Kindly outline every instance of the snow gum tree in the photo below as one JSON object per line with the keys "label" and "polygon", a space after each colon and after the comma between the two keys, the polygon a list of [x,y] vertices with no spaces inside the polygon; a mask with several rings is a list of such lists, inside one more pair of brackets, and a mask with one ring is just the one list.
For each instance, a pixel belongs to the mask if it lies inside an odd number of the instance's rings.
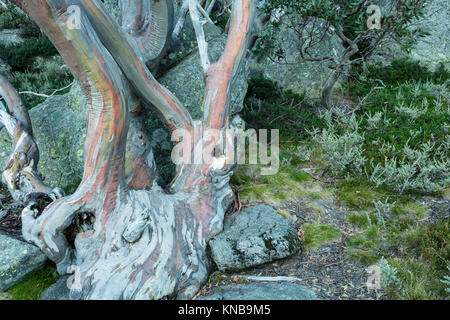
{"label": "snow gum tree", "polygon": [[[184,7],[189,9],[198,40],[206,87],[202,106],[203,116],[200,121],[194,121],[184,105],[168,90],[158,83],[151,71],[164,53],[173,30],[173,5],[171,0],[120,0],[121,22],[115,21],[100,0],[13,0],[15,4],[30,16],[53,43],[78,82],[88,102],[88,111],[83,180],[73,195],[66,196],[58,189],[53,190],[44,184],[36,171],[39,155],[37,146],[33,139],[30,119],[17,94],[5,78],[0,78],[0,94],[4,97],[10,112],[1,111],[2,120],[14,138],[14,149],[3,175],[5,182],[13,193],[26,193],[28,202],[22,214],[23,232],[25,239],[37,245],[56,264],[60,275],[77,271],[80,285],[71,289],[71,299],[139,299],[192,298],[207,279],[209,266],[206,250],[208,240],[222,230],[225,211],[232,200],[232,191],[228,184],[236,164],[228,163],[219,168],[209,163],[177,163],[175,179],[166,188],[156,184],[157,172],[150,141],[143,128],[142,108],[149,108],[159,116],[170,130],[182,130],[198,140],[191,139],[187,148],[192,152],[216,141],[206,135],[199,134],[211,129],[224,132],[230,125],[229,107],[230,87],[246,55],[254,16],[255,0],[233,0],[225,49],[217,62],[210,62],[202,26],[208,15],[196,0],[188,0]],[[41,209],[30,194],[46,194],[56,200]]]}

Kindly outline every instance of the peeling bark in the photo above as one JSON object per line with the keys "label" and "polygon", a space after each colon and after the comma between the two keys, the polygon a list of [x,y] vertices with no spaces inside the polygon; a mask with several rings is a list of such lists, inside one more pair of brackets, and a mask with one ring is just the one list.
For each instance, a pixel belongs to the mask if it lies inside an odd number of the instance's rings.
{"label": "peeling bark", "polygon": [[151,69],[155,68],[160,60],[165,54],[169,44],[173,29],[174,12],[172,0],[121,0],[120,5],[122,16],[122,29],[136,40],[144,60]]}
{"label": "peeling bark", "polygon": [[[211,128],[223,131],[228,125],[228,100],[230,84],[236,74],[245,52],[249,36],[254,4],[254,0],[234,0],[229,36],[223,56],[209,67],[205,75],[207,86],[204,103],[205,114],[203,123],[194,123],[188,112],[174,95],[158,83],[144,62],[146,55],[138,34],[146,28],[149,1],[123,2],[124,23],[122,28],[110,17],[100,1],[86,0],[41,0],[37,1],[15,0],[49,37],[82,87],[88,102],[88,118],[85,148],[85,166],[82,182],[74,194],[57,200],[40,212],[32,203],[23,210],[22,217],[24,238],[39,246],[56,265],[60,274],[72,273],[75,269],[81,286],[71,288],[71,299],[133,299],[192,298],[207,279],[210,265],[206,252],[208,240],[222,230],[224,214],[232,199],[232,191],[228,183],[235,167],[231,163],[219,170],[207,163],[180,165],[169,193],[156,184],[156,170],[149,139],[143,127],[141,108],[151,105],[171,130],[184,129],[190,134],[196,130],[205,133]],[[70,5],[78,5],[82,11],[80,29],[72,29],[67,26],[65,12]],[[192,150],[201,149],[212,141],[201,138],[187,146]],[[161,43],[155,33],[150,33],[148,43]],[[74,239],[68,236],[68,230],[76,226]]]}

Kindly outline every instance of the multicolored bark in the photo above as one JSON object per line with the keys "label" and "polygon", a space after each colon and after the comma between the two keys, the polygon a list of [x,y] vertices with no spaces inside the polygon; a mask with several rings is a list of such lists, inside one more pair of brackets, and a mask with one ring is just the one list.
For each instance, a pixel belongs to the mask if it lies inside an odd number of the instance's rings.
{"label": "multicolored bark", "polygon": [[[222,230],[225,211],[232,198],[232,193],[228,183],[234,168],[233,163],[219,170],[208,163],[177,165],[177,177],[166,192],[156,182],[156,170],[149,139],[143,127],[142,108],[151,107],[171,130],[183,129],[191,135],[196,130],[205,133],[210,129],[224,130],[228,125],[228,100],[230,84],[245,53],[253,14],[254,0],[234,0],[228,41],[223,56],[206,71],[205,76],[207,86],[204,103],[205,114],[203,123],[194,123],[189,113],[172,93],[158,83],[145,62],[152,57],[147,48],[162,48],[170,37],[171,23],[163,13],[158,23],[148,12],[153,6],[167,1],[121,1],[123,23],[122,27],[110,17],[100,1],[86,0],[14,0],[40,27],[55,45],[82,88],[88,102],[88,119],[85,149],[85,167],[82,182],[74,194],[57,200],[40,212],[31,205],[23,210],[23,234],[26,239],[38,245],[57,266],[61,274],[77,271],[81,287],[71,289],[71,297],[75,299],[139,299],[192,298],[207,279],[209,264],[206,249],[208,240]],[[81,7],[81,28],[68,28],[66,11],[72,4]],[[167,21],[167,34],[164,39],[150,27],[161,23]],[[211,142],[206,139],[199,139],[188,146],[193,151]]]}

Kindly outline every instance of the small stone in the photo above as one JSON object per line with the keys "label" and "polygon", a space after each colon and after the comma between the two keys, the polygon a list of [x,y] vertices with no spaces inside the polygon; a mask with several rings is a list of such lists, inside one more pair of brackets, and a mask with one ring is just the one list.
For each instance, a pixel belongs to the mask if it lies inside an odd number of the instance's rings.
{"label": "small stone", "polygon": [[315,293],[306,287],[298,284],[286,283],[267,283],[257,284],[251,283],[249,284],[239,284],[219,286],[213,289],[213,294],[211,295],[198,297],[198,300],[319,300]]}

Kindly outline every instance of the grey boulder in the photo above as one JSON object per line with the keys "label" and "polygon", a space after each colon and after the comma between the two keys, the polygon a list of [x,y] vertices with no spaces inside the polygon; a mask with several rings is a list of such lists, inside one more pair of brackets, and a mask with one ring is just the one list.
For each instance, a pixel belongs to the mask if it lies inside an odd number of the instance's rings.
{"label": "grey boulder", "polygon": [[435,66],[440,63],[445,63],[449,68],[450,62],[450,2],[447,0],[436,0],[427,4],[425,17],[419,22],[430,32],[429,36],[423,38],[419,38],[417,43],[411,51],[411,56],[416,59],[418,59],[428,65]]}
{"label": "grey boulder", "polygon": [[[392,60],[402,58],[410,58],[419,61],[423,65],[431,69],[435,69],[438,65],[442,63],[448,68],[450,64],[450,3],[448,0],[434,0],[425,4],[425,15],[418,20],[413,20],[411,23],[413,27],[420,26],[430,34],[422,38],[418,37],[416,42],[410,50],[406,51],[399,44],[395,43],[390,43],[386,53],[382,56],[377,55],[372,58],[375,62],[380,62],[388,66]],[[376,4],[380,6],[382,16],[390,5],[391,0],[377,0]]]}
{"label": "grey boulder", "polygon": [[209,244],[213,260],[221,271],[238,270],[262,264],[287,257],[297,252],[300,248],[300,242],[297,236],[297,233],[291,222],[269,206],[263,205],[248,208],[237,215],[235,214],[227,219],[224,226],[224,231],[219,234],[210,240]]}
{"label": "grey boulder", "polygon": [[[57,186],[69,191],[73,191],[80,181],[83,173],[84,161],[84,142],[86,134],[86,116],[87,104],[79,85],[74,85],[69,93],[61,96],[53,96],[49,98],[44,102],[29,111],[35,138],[40,151],[39,171],[45,179],[45,182],[53,187]],[[12,142],[5,129],[0,130],[0,165],[4,165],[12,149]]]}
{"label": "grey boulder", "polygon": [[0,233],[0,291],[5,291],[26,279],[28,275],[40,269],[45,265],[47,258],[40,250],[40,249],[32,245]]}

